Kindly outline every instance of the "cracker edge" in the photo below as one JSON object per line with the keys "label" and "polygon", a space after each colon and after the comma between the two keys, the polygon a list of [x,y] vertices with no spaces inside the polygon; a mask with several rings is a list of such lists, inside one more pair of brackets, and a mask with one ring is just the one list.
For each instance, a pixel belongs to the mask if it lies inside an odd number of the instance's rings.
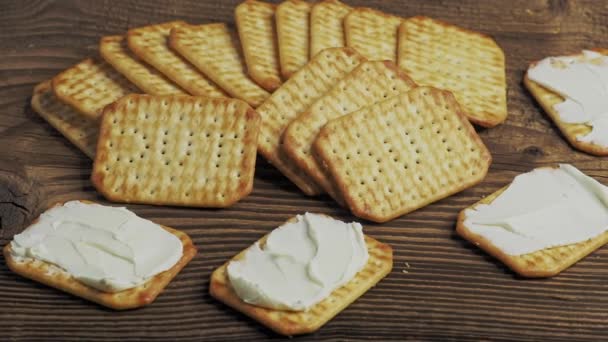
{"label": "cracker edge", "polygon": [[[571,134],[567,134],[566,129],[569,125],[580,125],[578,124],[568,124],[559,119],[557,112],[548,104],[540,100],[542,91],[545,91],[556,95],[563,99],[563,97],[533,81],[528,78],[528,70],[540,61],[533,61],[528,67],[525,72],[523,82],[528,91],[531,93],[534,98],[536,103],[540,105],[542,109],[560,131],[561,134],[572,147],[589,154],[597,156],[608,156],[608,147],[604,147],[598,144],[582,142],[577,140],[577,136]],[[608,49],[600,48],[592,48],[591,50],[608,56]],[[578,54],[570,54],[566,56],[573,56],[580,55],[580,51]]]}
{"label": "cracker edge", "polygon": [[[268,328],[281,335],[290,336],[315,332],[362,296],[373,287],[375,286],[391,272],[393,267],[393,251],[390,245],[381,242],[367,235],[364,235],[367,247],[371,243],[376,243],[379,249],[383,249],[389,257],[381,272],[378,273],[376,278],[372,279],[367,287],[362,287],[356,292],[351,301],[346,301],[333,307],[326,320],[317,320],[312,325],[298,324],[286,324],[282,321],[278,322],[268,317],[268,312],[283,312],[289,315],[290,311],[263,308],[243,302],[232,289],[229,280],[226,275],[226,269],[228,264],[232,261],[243,257],[245,253],[253,244],[243,250],[215,270],[210,277],[209,292],[212,297],[239,312],[257,321]],[[261,242],[265,241],[269,234],[267,234],[256,242]],[[350,282],[349,283],[342,286],[349,286]],[[332,294],[336,291],[341,288],[337,288]],[[316,304],[320,305],[323,301]],[[291,222],[293,218],[287,221]],[[353,278],[357,277],[358,273]]]}
{"label": "cracker edge", "polygon": [[[28,269],[29,263],[20,263],[14,260],[11,255],[10,241],[3,249],[3,254],[7,265],[11,271],[21,276],[45,285],[81,298],[115,310],[125,310],[138,308],[152,303],[163,291],[166,287],[192,259],[197,254],[197,250],[188,234],[182,231],[171,228],[166,226],[160,225],[165,230],[179,238],[182,243],[183,248],[183,252],[182,256],[178,262],[168,270],[160,273],[156,275],[145,283],[133,288],[114,293],[103,292],[74,279],[70,274],[67,279],[55,279],[56,275],[47,275]],[[119,294],[128,291],[136,291],[133,295],[137,294],[137,302],[132,302],[125,304],[118,303],[114,297]],[[151,285],[144,291],[138,290],[138,288],[145,284]],[[53,264],[38,260],[43,266],[48,267]],[[86,200],[80,200],[80,202],[91,204],[99,204],[94,202]],[[57,203],[46,210],[64,204],[62,203]],[[28,226],[28,227],[38,222],[39,217]],[[72,278],[75,282],[69,282]]]}
{"label": "cracker edge", "polygon": [[[455,108],[454,112],[458,117],[463,127],[467,132],[469,136],[479,148],[483,150],[481,162],[486,161],[481,167],[481,172],[469,183],[461,183],[460,186],[440,196],[424,201],[416,208],[412,210],[407,210],[397,211],[392,215],[388,215],[384,217],[373,216],[364,211],[352,206],[353,201],[352,197],[348,195],[347,186],[335,175],[334,168],[325,160],[332,159],[327,156],[321,147],[320,136],[327,136],[331,134],[328,130],[328,125],[334,121],[341,120],[348,117],[349,115],[338,118],[330,121],[322,128],[313,144],[313,148],[321,164],[326,164],[326,169],[344,197],[348,207],[355,216],[371,221],[379,223],[383,223],[422,208],[426,206],[465,190],[480,183],[485,177],[492,162],[492,156],[487,148],[464,113],[461,107],[451,92],[431,87],[416,87],[409,91],[395,96],[403,96],[413,91],[421,91],[421,89],[428,89],[434,92],[444,93],[447,101],[451,102]],[[378,103],[392,100],[392,97],[386,100]]]}
{"label": "cracker edge", "polygon": [[[399,26],[398,35],[397,64],[399,63],[400,57],[400,53],[401,37],[405,36],[402,32],[407,22],[411,20],[430,20],[443,27],[448,27],[453,28],[463,33],[475,35],[481,38],[486,39],[499,51],[502,58],[503,66],[503,74],[505,82],[504,86],[505,88],[505,103],[504,114],[500,116],[500,118],[496,120],[485,120],[471,117],[467,115],[468,120],[469,120],[475,124],[487,128],[491,128],[496,126],[505,122],[508,116],[508,108],[507,89],[508,89],[506,73],[506,57],[503,49],[498,44],[494,38],[490,35],[468,29],[440,20],[426,16],[420,15],[404,19]],[[487,111],[480,113],[487,117],[490,113]]]}
{"label": "cracker edge", "polygon": [[[96,149],[96,153],[90,177],[92,183],[96,190],[108,200],[117,203],[125,203],[157,205],[167,205],[185,207],[212,208],[226,208],[233,205],[249,195],[253,189],[256,159],[257,157],[257,145],[261,124],[261,116],[245,102],[241,100],[233,98],[221,98],[201,96],[180,95],[176,94],[172,95],[154,96],[146,94],[129,94],[110,104],[105,107],[100,120],[100,131]],[[126,200],[119,194],[113,194],[105,190],[103,186],[103,181],[104,177],[98,172],[97,159],[102,157],[107,158],[100,151],[110,132],[105,127],[106,115],[106,111],[114,110],[118,106],[131,99],[133,97],[171,98],[171,97],[188,99],[195,98],[205,98],[211,101],[223,101],[227,102],[234,101],[239,101],[245,103],[248,108],[246,114],[251,120],[255,120],[257,128],[252,142],[256,145],[255,154],[252,167],[253,173],[247,185],[238,192],[231,200],[220,206],[201,205],[180,203],[165,203],[155,202]]]}
{"label": "cracker edge", "polygon": [[[47,116],[51,116],[46,114],[47,110],[43,109],[40,99],[41,94],[45,91],[48,86],[49,91],[53,92],[53,96],[56,97],[52,89],[52,80],[46,80],[48,81],[43,81],[34,87],[34,92],[31,99],[30,104],[33,110],[51,126],[56,130],[66,139],[74,146],[92,160],[95,158],[95,151],[92,152],[87,150],[81,143],[78,139],[74,139],[74,137],[63,132],[65,131],[61,128],[52,121],[47,119]],[[97,120],[84,117],[93,122]],[[56,101],[60,101],[58,98]]]}
{"label": "cracker edge", "polygon": [[[540,269],[533,267],[527,267],[524,261],[519,260],[523,255],[509,255],[504,252],[490,241],[480,235],[474,233],[464,224],[465,218],[465,211],[474,208],[480,204],[486,204],[490,203],[494,200],[511,185],[512,182],[470,206],[460,211],[456,224],[456,233],[466,240],[500,261],[512,270],[523,277],[534,278],[543,278],[555,276],[573,265],[595,251],[599,248],[608,243],[608,231],[595,238],[590,239],[582,242],[587,242],[593,240],[593,244],[581,253],[573,254],[556,267],[547,269]],[[538,251],[526,254],[527,255],[532,254],[551,249],[565,247],[564,245],[558,247],[548,248]],[[576,244],[565,245],[571,246]]]}

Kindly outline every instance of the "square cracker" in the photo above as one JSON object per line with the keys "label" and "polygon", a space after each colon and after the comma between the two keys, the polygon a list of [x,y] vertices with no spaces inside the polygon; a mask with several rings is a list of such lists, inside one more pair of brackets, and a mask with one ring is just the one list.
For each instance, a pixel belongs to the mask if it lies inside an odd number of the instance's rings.
{"label": "square cracker", "polygon": [[346,44],[345,40],[343,20],[353,8],[337,0],[324,0],[314,4],[311,10],[310,17],[310,56],[312,57],[324,49],[334,47],[344,47]]}
{"label": "square cracker", "polygon": [[51,80],[40,83],[36,86],[31,100],[31,106],[38,114],[73,144],[88,156],[89,158],[94,159],[99,130],[99,121],[88,118],[77,112],[71,107],[63,103],[56,98],[52,90]]}
{"label": "square cracker", "polygon": [[274,19],[275,9],[276,5],[260,1],[252,0],[247,0],[237,6],[235,10],[235,19],[249,75],[257,83],[265,89],[271,92],[280,87],[281,83],[279,56]]}
{"label": "square cracker", "polygon": [[56,97],[90,119],[97,119],[105,106],[128,94],[140,92],[137,88],[123,76],[107,63],[96,59],[88,58],[58,74],[52,80],[52,87]]}
{"label": "square cracker", "polygon": [[127,35],[129,48],[134,54],[142,60],[151,65],[189,93],[193,95],[203,95],[213,97],[224,97],[225,93],[216,85],[200,72],[190,63],[170,49],[168,42],[171,29],[186,23],[179,21],[174,21],[165,23],[130,29]]}
{"label": "square cracker", "polygon": [[181,25],[171,29],[170,46],[179,53],[229,94],[246,102],[255,107],[259,106],[270,94],[253,81],[247,74],[244,60],[239,50],[240,45],[236,36],[222,23],[195,26],[191,25]]}
{"label": "square cracker", "polygon": [[319,165],[312,152],[312,146],[317,135],[323,126],[329,121],[386,99],[402,92],[406,92],[415,87],[415,83],[393,63],[389,61],[366,61],[361,64],[339,82],[323,96],[291,122],[283,135],[283,147],[290,158],[311,177],[329,194],[340,203],[343,204],[343,199],[332,180]]}
{"label": "square cracker", "polygon": [[475,185],[485,177],[491,161],[491,155],[465,116],[453,95],[449,92],[428,87],[418,87],[407,92],[329,122],[321,130],[314,144],[314,149],[329,171],[354,215],[376,222],[385,222]]}
{"label": "square cracker", "polygon": [[100,41],[99,50],[101,55],[105,61],[111,65],[140,89],[144,92],[153,95],[182,94],[186,94],[185,92],[162,74],[153,68],[138,59],[131,53],[128,47],[126,37],[117,35],[103,37]]}
{"label": "square cracker", "polygon": [[463,108],[470,121],[485,127],[493,127],[503,122],[507,116],[505,61],[504,53],[492,38],[486,35],[465,29],[427,17],[417,16],[403,21],[400,27],[398,63],[418,84],[435,87],[451,91]]}
{"label": "square cracker", "polygon": [[[583,136],[587,134],[591,131],[591,127],[585,124],[567,123],[561,120],[558,113],[553,107],[558,104],[566,100],[558,94],[548,89],[529,79],[526,72],[524,79],[524,84],[536,100],[562,133],[571,146],[581,151],[598,156],[608,156],[608,148],[604,146],[599,145],[589,142],[578,141],[577,137]],[[597,49],[590,49],[608,56],[608,49],[595,48]]]}
{"label": "square cracker", "polygon": [[309,58],[310,37],[309,18],[312,4],[301,0],[286,0],[277,6],[275,16],[279,53],[280,68],[283,78],[288,79],[308,62]]}
{"label": "square cracker", "polygon": [[[179,261],[170,269],[158,274],[139,286],[115,293],[104,292],[89,286],[79,281],[62,269],[52,264],[39,260],[32,259],[16,260],[12,255],[10,243],[3,248],[3,254],[9,269],[17,274],[35,281],[115,310],[134,309],[152,303],[179,272],[184,268],[197,252],[189,236],[183,232],[165,226],[161,226],[166,230],[179,238],[183,245],[183,254]],[[87,203],[94,203],[87,201],[81,201]]]}
{"label": "square cracker", "polygon": [[402,18],[368,8],[356,8],[347,15],[344,20],[344,26],[346,42],[346,46],[353,48],[370,60],[390,60],[396,63],[397,59],[398,31]]}
{"label": "square cracker", "polygon": [[[550,277],[558,274],[608,242],[608,231],[594,238],[578,243],[564,246],[549,248],[527,254],[515,256],[506,254],[501,250],[485,238],[470,231],[468,227],[464,225],[465,217],[465,209],[460,212],[457,222],[456,232],[462,237],[477,246],[502,262],[515,272],[525,277]],[[480,204],[489,204],[501,194],[508,186],[500,189],[494,193],[484,198],[467,209],[471,209]]]}
{"label": "square cracker", "polygon": [[321,190],[317,184],[291,161],[284,153],[282,146],[282,137],[284,129],[300,113],[304,111],[342,78],[362,62],[364,58],[351,48],[332,48],[324,50],[318,54],[303,68],[299,71],[281,87],[274,92],[257,110],[262,118],[262,123],[259,140],[259,152],[302,190],[306,194],[311,196],[319,194]]}
{"label": "square cracker", "polygon": [[227,207],[249,194],[252,190],[256,156],[256,147],[260,121],[259,115],[242,100],[178,95],[164,96],[134,95],[125,97],[106,108],[102,119],[96,157],[91,178],[96,189],[111,201],[142,203],[148,204],[205,207]]}
{"label": "square cracker", "polygon": [[[231,287],[227,273],[227,266],[230,261],[221,266],[212,273],[209,289],[211,296],[240,312],[256,320],[276,332],[287,336],[310,333],[316,331],[375,285],[392,270],[393,260],[391,247],[368,236],[364,236],[369,254],[368,262],[361,271],[357,273],[351,281],[332,292],[329,296],[306,311],[289,311],[264,308],[249,304],[241,300]],[[234,257],[231,261],[243,258],[247,249]],[[267,235],[258,241],[261,245],[266,241]]]}

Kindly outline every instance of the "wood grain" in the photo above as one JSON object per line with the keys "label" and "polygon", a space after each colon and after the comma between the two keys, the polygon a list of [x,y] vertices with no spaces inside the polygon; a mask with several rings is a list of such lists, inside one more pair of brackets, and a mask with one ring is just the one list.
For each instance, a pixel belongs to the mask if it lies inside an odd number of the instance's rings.
{"label": "wood grain", "polygon": [[[520,83],[528,63],[549,55],[571,53],[586,47],[608,47],[608,4],[604,1],[527,0],[505,1],[440,0],[380,1],[347,1],[348,5],[374,7],[400,16],[427,15],[494,36],[506,52],[509,116],[506,123],[493,129],[478,129],[495,160],[484,183],[386,224],[365,224],[366,233],[393,246],[396,259],[393,273],[315,334],[298,338],[302,340],[411,339],[415,340],[580,341],[606,340],[608,313],[608,248],[601,249],[554,279],[526,280],[517,277],[505,267],[454,234],[454,224],[458,211],[508,183],[515,175],[539,166],[568,161],[604,183],[608,183],[608,161],[572,150]],[[122,33],[132,27],[178,19],[196,24],[224,21],[234,28],[233,11],[237,1],[172,1],[152,0],[98,1],[0,0],[0,211],[0,243],[4,245],[44,208],[57,201],[87,199],[103,202],[89,181],[91,161],[30,110],[29,101],[33,86],[84,58],[95,54],[100,36]],[[292,215],[307,211],[323,213],[347,220],[355,219],[327,197],[308,198],[263,160],[258,160],[253,194],[225,211],[129,205],[138,215],[188,232],[199,249],[199,253],[153,305],[136,311],[114,312],[10,274],[4,262],[0,262],[0,339],[15,341],[62,341],[80,339],[91,341],[180,340],[255,340],[277,337],[255,322],[212,300],[208,294],[208,280],[212,270]]]}

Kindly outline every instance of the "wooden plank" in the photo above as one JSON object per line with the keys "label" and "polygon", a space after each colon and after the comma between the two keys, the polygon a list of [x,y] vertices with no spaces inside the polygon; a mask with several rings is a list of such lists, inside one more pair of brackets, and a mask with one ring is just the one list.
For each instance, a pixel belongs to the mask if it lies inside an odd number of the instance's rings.
{"label": "wooden plank", "polygon": [[[301,339],[375,339],[453,340],[584,341],[605,339],[608,304],[608,248],[603,248],[554,279],[523,280],[454,233],[454,223],[458,211],[506,184],[517,174],[539,166],[568,161],[603,182],[608,184],[608,161],[572,150],[520,83],[528,63],[548,55],[573,52],[586,47],[608,47],[608,6],[602,1],[472,1],[411,0],[406,2],[349,0],[348,5],[374,7],[400,16],[427,15],[492,35],[506,51],[509,117],[504,125],[478,131],[495,158],[486,180],[480,185],[386,224],[365,224],[367,233],[394,246],[395,268],[387,278],[315,334]],[[43,208],[54,202],[79,198],[104,202],[89,182],[91,162],[30,109],[29,98],[34,85],[95,52],[100,36],[124,33],[129,27],[180,19],[196,24],[223,21],[234,27],[233,10],[238,1],[183,0],[169,3],[161,0],[95,1],[4,0],[0,2],[0,193],[0,244],[4,244]],[[152,306],[119,314],[13,275],[2,262],[0,268],[0,339],[20,341],[61,341],[78,338],[92,341],[123,340],[256,340],[275,336],[267,329],[209,298],[207,281],[213,269],[290,216],[307,211],[329,214],[345,220],[355,219],[327,197],[307,198],[275,169],[259,159],[253,194],[225,211],[129,205],[138,215],[187,231],[201,251]]]}

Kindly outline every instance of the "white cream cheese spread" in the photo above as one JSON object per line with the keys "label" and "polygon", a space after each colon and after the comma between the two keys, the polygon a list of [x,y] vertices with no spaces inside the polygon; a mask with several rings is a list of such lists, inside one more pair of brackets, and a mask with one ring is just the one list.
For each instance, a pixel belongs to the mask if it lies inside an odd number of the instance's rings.
{"label": "white cream cheese spread", "polygon": [[361,225],[357,223],[347,223],[324,216],[308,213],[297,216],[297,221],[278,227],[269,234],[265,244],[261,247],[258,242],[248,249],[242,259],[230,262],[227,268],[230,284],[240,298],[247,303],[269,308],[299,311],[306,310],[325,298],[336,289],[350,281],[366,264],[369,257]]}
{"label": "white cream cheese spread", "polygon": [[608,57],[593,51],[584,50],[581,56],[574,57],[570,56],[550,57],[543,59],[529,69],[527,73],[529,79],[562,96],[566,100],[553,106],[561,120],[567,123],[586,124],[592,128],[588,134],[577,137],[577,140],[608,147]]}
{"label": "white cream cheese spread", "polygon": [[11,243],[12,257],[18,260],[32,258],[53,264],[83,283],[105,292],[116,292],[138,286],[157,274],[173,267],[182,256],[183,246],[179,238],[152,222],[139,217],[125,208],[110,207],[97,204],[88,204],[77,201],[70,201],[61,206],[53,207],[41,215],[38,221],[16,236]]}
{"label": "white cream cheese spread", "polygon": [[608,228],[608,188],[569,164],[562,164],[557,168],[540,168],[516,177],[506,190],[489,204],[481,204],[466,210],[464,224],[470,231],[483,237],[505,253],[511,255],[521,255],[548,248],[578,243],[595,237],[605,232]]}

